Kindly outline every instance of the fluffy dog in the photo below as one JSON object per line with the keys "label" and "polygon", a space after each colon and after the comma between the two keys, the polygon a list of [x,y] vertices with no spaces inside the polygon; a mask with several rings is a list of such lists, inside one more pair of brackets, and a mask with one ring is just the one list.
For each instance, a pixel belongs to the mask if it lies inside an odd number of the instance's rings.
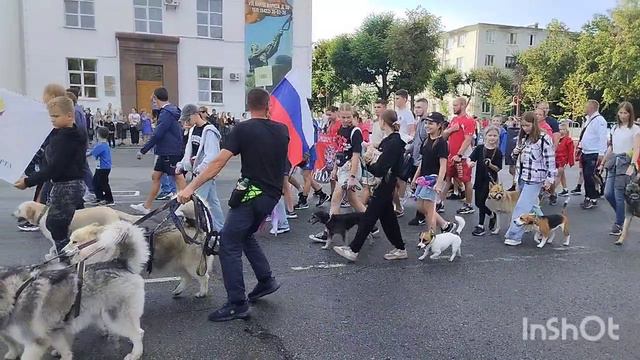
{"label": "fluffy dog", "polygon": [[621,236],[619,238],[615,243],[617,245],[622,245],[627,237],[629,230],[631,222],[634,216],[636,217],[640,217],[640,184],[637,180],[631,182],[626,186],[625,193],[626,211],[626,215]]}
{"label": "fluffy dog", "polygon": [[433,232],[429,231],[422,232],[419,237],[418,249],[424,249],[424,253],[417,259],[424,260],[431,249],[432,253],[429,259],[437,259],[440,254],[449,247],[451,246],[452,250],[452,254],[449,260],[451,262],[455,259],[456,255],[461,256],[461,251],[460,249],[462,241],[460,235],[466,223],[462,217],[456,216],[455,219],[458,225],[455,233],[443,233],[435,235]]}
{"label": "fluffy dog", "polygon": [[[76,271],[68,267],[60,269],[37,269],[21,268],[6,270],[0,274],[0,332],[9,349],[5,359],[40,359],[51,345],[58,352],[63,360],[72,360],[71,345],[76,334],[90,325],[100,325],[111,333],[126,337],[133,343],[133,349],[124,359],[131,360],[139,359],[143,352],[142,340],[144,332],[139,326],[144,307],[144,282],[140,274],[149,256],[148,248],[142,229],[122,221],[110,225],[99,237],[95,243],[79,250],[77,244],[70,242],[64,250],[71,258],[72,264],[87,259],[82,286],[82,295],[79,308],[75,308],[76,296],[79,290],[79,279]],[[72,310],[79,310],[79,316],[74,318]]]}
{"label": "fluffy dog", "polygon": [[490,183],[489,192],[486,202],[487,207],[496,213],[496,225],[491,234],[498,234],[500,231],[500,217],[498,213],[503,213],[512,214],[520,194],[520,191],[506,191],[501,183]]}
{"label": "fluffy dog", "polygon": [[[160,231],[154,235],[152,265],[154,269],[171,271],[180,273],[181,280],[177,287],[171,292],[174,297],[180,297],[194,279],[199,285],[199,290],[195,295],[196,298],[202,298],[208,296],[210,274],[207,273],[203,276],[198,275],[197,270],[200,264],[202,257],[202,247],[195,244],[187,244],[178,230],[173,228],[167,231]],[[95,223],[72,232],[71,239],[71,243],[82,244],[94,240],[100,237],[102,233],[110,227]],[[193,227],[185,226],[186,234],[193,237],[197,231]],[[206,260],[207,269],[211,269],[213,265],[213,256],[208,256]]]}
{"label": "fluffy dog", "polygon": [[[135,216],[107,207],[95,207],[76,210],[72,221],[69,227],[70,233],[82,227],[95,223],[106,225],[122,220],[132,223],[141,218],[140,216]],[[52,244],[49,255],[44,258],[48,259],[56,255],[56,251],[55,244],[49,231],[46,227],[47,209],[44,204],[32,201],[27,201],[19,205],[13,216],[21,220],[25,220],[33,224],[38,225],[41,231],[44,235]]]}
{"label": "fluffy dog", "polygon": [[327,241],[321,249],[332,249],[332,239],[334,235],[338,234],[342,237],[342,241],[346,244],[346,232],[355,226],[358,225],[364,213],[355,212],[353,213],[328,215],[330,214],[325,211],[316,211],[308,221],[312,224],[320,223],[324,225],[328,234]]}
{"label": "fluffy dog", "polygon": [[556,214],[552,215],[539,216],[534,214],[524,214],[518,217],[515,221],[516,224],[522,226],[534,226],[536,230],[534,237],[534,241],[538,242],[537,248],[543,248],[546,243],[552,243],[557,229],[562,229],[564,238],[563,246],[570,246],[569,218],[567,216],[567,208],[569,201],[569,197],[564,203],[561,215]]}

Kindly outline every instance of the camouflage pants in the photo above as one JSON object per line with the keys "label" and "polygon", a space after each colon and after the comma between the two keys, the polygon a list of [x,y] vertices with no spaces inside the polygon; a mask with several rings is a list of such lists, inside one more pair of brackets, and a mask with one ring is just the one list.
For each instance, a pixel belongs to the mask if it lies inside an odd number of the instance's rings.
{"label": "camouflage pants", "polygon": [[81,202],[84,194],[85,188],[83,180],[79,179],[70,181],[53,183],[52,187],[49,194],[48,205],[49,207],[46,220],[46,228],[50,231],[58,252],[68,244],[69,226],[72,220],[77,206]]}

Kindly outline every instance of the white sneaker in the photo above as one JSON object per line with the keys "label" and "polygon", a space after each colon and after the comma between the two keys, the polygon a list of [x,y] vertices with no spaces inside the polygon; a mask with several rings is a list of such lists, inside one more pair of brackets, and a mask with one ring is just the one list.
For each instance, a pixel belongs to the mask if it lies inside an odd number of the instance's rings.
{"label": "white sneaker", "polygon": [[383,256],[387,260],[392,260],[407,259],[408,255],[406,249],[405,250],[397,249],[393,249],[388,253]]}
{"label": "white sneaker", "polygon": [[504,244],[506,245],[513,246],[517,246],[521,244],[521,241],[514,240],[510,239],[505,239]]}
{"label": "white sneaker", "polygon": [[290,231],[290,227],[285,227],[287,228],[278,228],[276,232],[276,230],[272,228],[270,231],[270,234],[275,235],[277,235],[287,233]]}
{"label": "white sneaker", "polygon": [[336,253],[350,261],[354,262],[357,258],[358,254],[353,252],[349,246],[336,246],[333,248]]}
{"label": "white sneaker", "polygon": [[144,215],[147,215],[151,210],[146,208],[143,203],[139,204],[131,204],[130,207],[134,210]]}

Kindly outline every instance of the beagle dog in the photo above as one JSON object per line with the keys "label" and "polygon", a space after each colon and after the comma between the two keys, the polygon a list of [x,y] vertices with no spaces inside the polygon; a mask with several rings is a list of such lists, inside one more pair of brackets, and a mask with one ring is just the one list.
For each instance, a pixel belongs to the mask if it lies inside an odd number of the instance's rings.
{"label": "beagle dog", "polygon": [[564,237],[564,246],[569,246],[570,241],[569,224],[569,219],[567,216],[567,208],[569,201],[568,197],[564,203],[561,215],[557,215],[539,216],[535,214],[523,214],[515,220],[515,223],[520,226],[532,226],[536,229],[536,233],[534,236],[534,240],[538,243],[537,248],[543,248],[546,243],[552,243],[557,229],[562,229]]}

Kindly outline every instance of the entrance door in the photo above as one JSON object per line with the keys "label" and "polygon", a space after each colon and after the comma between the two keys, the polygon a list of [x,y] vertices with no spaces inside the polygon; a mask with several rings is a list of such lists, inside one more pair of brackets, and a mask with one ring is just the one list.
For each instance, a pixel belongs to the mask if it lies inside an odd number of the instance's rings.
{"label": "entrance door", "polygon": [[160,65],[152,65],[136,64],[136,105],[139,112],[141,109],[145,109],[150,113],[152,109],[152,103],[151,98],[155,89],[163,86],[163,67]]}

